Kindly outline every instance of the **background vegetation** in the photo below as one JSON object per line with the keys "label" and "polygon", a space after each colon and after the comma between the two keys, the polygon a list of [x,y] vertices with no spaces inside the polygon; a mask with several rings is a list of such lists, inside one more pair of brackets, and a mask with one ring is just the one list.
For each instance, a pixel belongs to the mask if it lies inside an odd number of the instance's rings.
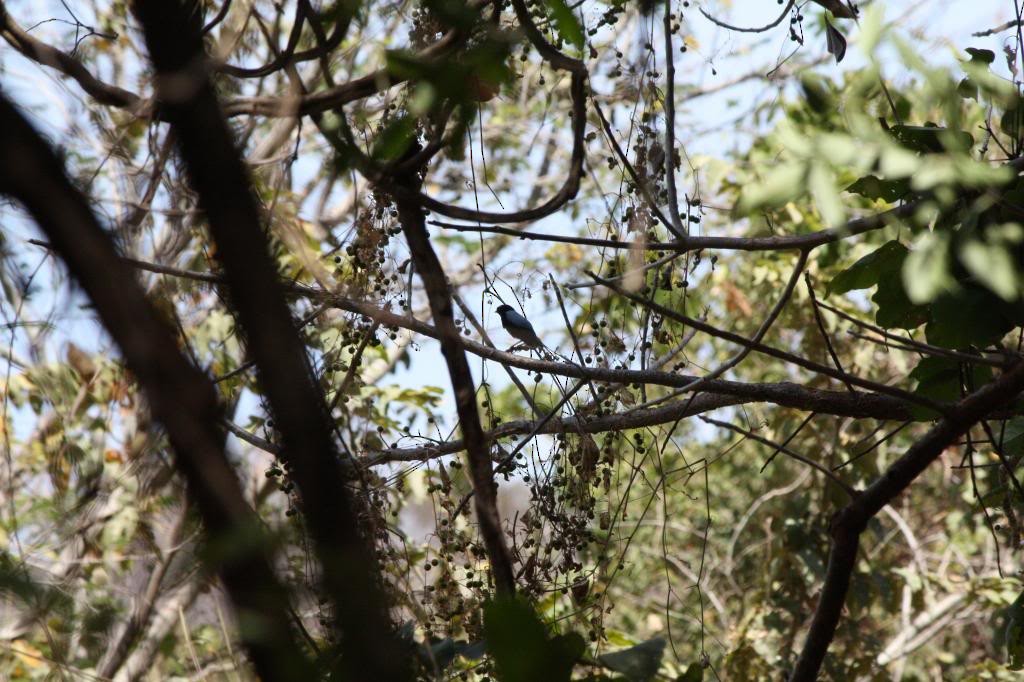
{"label": "background vegetation", "polygon": [[[0,171],[4,354],[0,504],[0,677],[7,679],[451,679],[498,680],[1015,679],[1024,664],[1024,603],[1020,576],[1024,387],[1024,193],[1021,7],[997,2],[990,23],[978,3],[840,2],[365,1],[0,2]],[[514,348],[494,309],[503,302],[530,316],[547,349]]]}

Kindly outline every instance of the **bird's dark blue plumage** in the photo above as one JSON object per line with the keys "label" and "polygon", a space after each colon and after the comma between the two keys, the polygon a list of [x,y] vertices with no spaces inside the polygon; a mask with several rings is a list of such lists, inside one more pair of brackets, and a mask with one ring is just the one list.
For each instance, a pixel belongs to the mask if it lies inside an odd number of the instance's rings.
{"label": "bird's dark blue plumage", "polygon": [[543,342],[538,337],[531,323],[522,315],[514,310],[511,306],[503,304],[495,310],[501,318],[504,329],[513,337],[530,347],[537,348],[543,346]]}

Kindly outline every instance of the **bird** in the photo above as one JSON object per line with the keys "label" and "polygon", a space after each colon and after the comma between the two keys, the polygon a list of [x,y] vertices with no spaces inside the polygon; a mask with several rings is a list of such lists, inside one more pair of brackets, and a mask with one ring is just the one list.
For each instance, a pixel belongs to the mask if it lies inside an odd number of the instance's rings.
{"label": "bird", "polygon": [[503,328],[512,336],[530,348],[540,348],[544,345],[537,335],[532,325],[527,318],[517,312],[510,306],[506,304],[502,304],[496,310],[502,321]]}

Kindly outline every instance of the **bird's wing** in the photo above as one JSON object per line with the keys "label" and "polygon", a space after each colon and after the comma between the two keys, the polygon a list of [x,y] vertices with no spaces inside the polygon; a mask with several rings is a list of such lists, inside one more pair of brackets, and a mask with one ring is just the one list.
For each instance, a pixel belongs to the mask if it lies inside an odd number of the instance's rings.
{"label": "bird's wing", "polygon": [[523,316],[513,310],[510,310],[505,313],[505,324],[533,331],[532,324]]}

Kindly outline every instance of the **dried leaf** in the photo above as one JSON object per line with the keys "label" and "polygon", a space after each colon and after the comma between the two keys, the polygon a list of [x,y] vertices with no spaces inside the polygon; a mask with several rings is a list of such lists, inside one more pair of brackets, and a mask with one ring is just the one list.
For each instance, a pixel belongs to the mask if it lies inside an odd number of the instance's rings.
{"label": "dried leaf", "polygon": [[836,29],[826,18],[825,22],[826,26],[827,51],[834,56],[837,64],[841,62],[845,55],[847,47],[847,42],[843,34]]}
{"label": "dried leaf", "polygon": [[751,317],[753,314],[753,308],[748,298],[743,292],[730,282],[726,281],[721,285],[724,291],[726,308],[731,313],[740,313],[745,317]]}

